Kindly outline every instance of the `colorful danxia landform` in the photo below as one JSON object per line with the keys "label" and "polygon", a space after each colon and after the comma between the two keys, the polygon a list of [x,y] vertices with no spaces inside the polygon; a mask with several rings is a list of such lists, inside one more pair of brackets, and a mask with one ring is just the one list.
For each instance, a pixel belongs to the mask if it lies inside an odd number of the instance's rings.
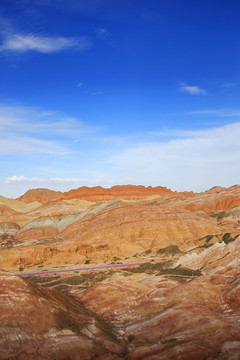
{"label": "colorful danxia landform", "polygon": [[240,359],[240,186],[236,185],[229,188],[215,187],[202,193],[184,192],[179,193],[163,187],[150,187],[127,185],[107,189],[100,187],[83,187],[63,193],[46,189],[33,189],[16,199],[0,198],[0,351],[0,359],[47,359],[68,360],[85,359],[157,359],[170,360]]}

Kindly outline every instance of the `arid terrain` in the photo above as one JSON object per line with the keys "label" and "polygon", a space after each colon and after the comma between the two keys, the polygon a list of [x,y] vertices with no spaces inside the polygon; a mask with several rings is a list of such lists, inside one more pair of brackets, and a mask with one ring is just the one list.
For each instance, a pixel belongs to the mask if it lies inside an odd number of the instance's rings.
{"label": "arid terrain", "polygon": [[202,193],[184,192],[178,193],[162,187],[150,187],[127,185],[106,189],[99,187],[91,188],[83,187],[63,193],[45,189],[30,190],[17,199],[0,198],[0,359],[37,360],[119,359],[204,360],[240,360],[240,184],[229,188],[215,187]]}

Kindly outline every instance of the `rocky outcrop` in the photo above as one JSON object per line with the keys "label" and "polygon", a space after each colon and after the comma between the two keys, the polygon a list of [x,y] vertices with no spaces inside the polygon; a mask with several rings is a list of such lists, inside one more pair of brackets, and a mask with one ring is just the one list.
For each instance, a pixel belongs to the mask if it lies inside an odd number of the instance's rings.
{"label": "rocky outcrop", "polygon": [[[95,188],[81,188],[67,194],[68,199],[51,201],[32,210],[21,212],[25,205],[33,206],[15,199],[13,204],[9,199],[2,201],[0,219],[0,263],[1,269],[19,272],[24,277],[27,273],[42,274],[25,280],[5,272],[0,272],[0,359],[8,360],[43,359],[69,360],[84,359],[127,359],[226,360],[236,360],[240,358],[240,283],[239,279],[240,249],[239,185],[227,189],[216,187],[200,194],[170,192],[166,189],[131,187]],[[82,273],[66,273],[67,268],[76,269],[78,263],[86,270]],[[96,273],[86,269],[89,265],[102,264]],[[85,195],[87,199],[102,199],[97,204],[82,199]],[[115,268],[119,261],[125,264],[126,268]],[[110,262],[112,267],[104,270],[105,262]],[[140,266],[126,265],[140,261]],[[156,189],[163,191],[160,195],[155,193]],[[47,274],[49,268],[55,275]],[[13,210],[12,204],[21,210]]]}
{"label": "rocky outcrop", "polygon": [[63,200],[66,199],[85,199],[98,202],[101,201],[107,201],[118,198],[122,199],[131,200],[136,200],[144,198],[153,195],[161,195],[159,196],[170,194],[173,192],[171,190],[161,186],[157,187],[153,187],[149,186],[149,187],[130,185],[123,185],[121,186],[114,186],[110,188],[102,188],[101,186],[93,187],[89,188],[84,186],[77,189],[71,190],[59,198]]}
{"label": "rocky outcrop", "polygon": [[[193,359],[240,359],[240,315],[239,311],[240,305],[239,299],[240,289],[239,273],[240,257],[240,243],[237,237],[232,243],[212,247],[208,250],[204,250],[198,255],[198,262],[191,260],[186,261],[187,256],[180,257],[179,261],[175,264],[170,264],[171,269],[164,267],[148,264],[137,269],[116,274],[101,282],[93,285],[86,290],[75,294],[85,307],[107,320],[111,320],[120,327],[123,326],[125,330],[125,336],[129,342],[129,354],[127,359],[182,359],[186,360]],[[216,247],[222,250],[216,252]]]}
{"label": "rocky outcrop", "polygon": [[205,219],[187,210],[177,210],[173,208],[152,205],[151,202],[125,203],[121,202],[105,208],[94,216],[85,217],[75,222],[71,225],[61,232],[61,237],[68,241],[73,241],[83,245],[99,245],[108,244],[112,246],[122,246],[126,243],[125,252],[117,255],[122,256],[129,256],[127,246],[136,245],[144,250],[151,249],[158,249],[169,245],[176,244],[183,250],[193,246],[195,240],[208,234],[216,234],[221,233],[222,229],[218,226],[216,219]]}
{"label": "rocky outcrop", "polygon": [[[42,205],[41,203],[36,201],[25,204],[24,202],[12,199],[9,199],[2,196],[0,196],[0,206],[2,206],[2,205],[17,212],[24,213],[28,212],[34,209],[35,209],[41,205]],[[5,209],[6,211],[6,208]]]}
{"label": "rocky outcrop", "polygon": [[236,206],[240,205],[240,186],[236,185],[229,188],[218,189],[220,188],[210,190],[203,193],[193,195],[188,197],[187,199],[183,200],[181,205],[186,209],[193,211],[196,210],[202,210],[210,215],[221,211],[228,210]]}
{"label": "rocky outcrop", "polygon": [[83,212],[85,209],[92,205],[94,205],[94,203],[89,203],[87,202],[85,203],[81,201],[78,203],[74,203],[63,201],[57,200],[55,201],[51,201],[33,210],[29,213],[29,216],[36,218],[36,217],[57,215],[62,216],[70,214],[74,214]]}
{"label": "rocky outcrop", "polygon": [[15,235],[18,231],[19,233],[20,228],[16,223],[8,222],[2,222],[4,223],[0,223],[0,235]]}
{"label": "rocky outcrop", "polygon": [[[43,265],[47,263],[54,264],[54,261],[65,263],[70,258],[72,263],[80,263],[89,260],[96,263],[110,260],[115,257],[122,258],[130,257],[148,250],[156,251],[169,245],[177,245],[182,251],[196,246],[196,240],[210,234],[219,234],[228,230],[223,226],[219,226],[216,219],[209,217],[205,218],[187,210],[157,205],[150,200],[139,202],[126,202],[114,200],[108,203],[97,204],[78,214],[67,215],[62,217],[57,215],[36,218],[25,225],[14,235],[16,240],[27,244],[19,249],[9,249],[4,252],[4,256],[0,254],[0,258],[6,268],[11,268],[23,266]],[[44,239],[46,248],[48,248],[49,242],[54,241],[53,248],[53,255],[48,259],[37,254],[41,253],[40,247],[34,247],[37,241],[41,244]],[[26,259],[30,256],[30,262]]]}
{"label": "rocky outcrop", "polygon": [[99,320],[90,313],[77,301],[55,290],[48,290],[15,276],[4,273],[0,273],[0,320],[1,324],[0,335],[1,339],[0,346],[0,358],[3,359],[33,360],[40,359],[48,360],[52,359],[61,360],[66,359],[73,360],[78,359],[80,353],[81,359],[86,359],[98,358],[103,360],[108,359],[116,359],[122,357],[126,352],[125,346],[118,341],[114,327],[109,325],[103,320]]}
{"label": "rocky outcrop", "polygon": [[63,193],[59,191],[56,191],[43,188],[39,188],[37,189],[33,189],[29,190],[23,195],[17,198],[17,200],[19,200],[25,203],[30,203],[36,201],[42,203],[42,204],[47,203],[58,198],[63,195]]}

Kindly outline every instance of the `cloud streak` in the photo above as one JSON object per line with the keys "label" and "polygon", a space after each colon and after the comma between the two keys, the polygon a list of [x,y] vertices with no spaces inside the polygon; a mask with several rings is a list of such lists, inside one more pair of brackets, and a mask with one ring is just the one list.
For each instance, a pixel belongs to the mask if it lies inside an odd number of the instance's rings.
{"label": "cloud streak", "polygon": [[54,111],[47,111],[42,109],[30,107],[18,106],[8,106],[0,105],[0,131],[8,131],[26,133],[36,133],[45,135],[56,135],[75,136],[78,134],[86,133],[91,131],[91,129],[87,129],[79,119],[74,117],[66,116]]}
{"label": "cloud streak", "polygon": [[15,154],[19,155],[24,154],[68,154],[73,152],[70,148],[69,144],[73,142],[76,136],[80,138],[93,131],[94,129],[86,128],[79,119],[72,117],[65,116],[53,111],[48,111],[41,109],[33,108],[29,107],[9,106],[0,105],[0,154]]}
{"label": "cloud streak", "polygon": [[222,87],[229,88],[234,87],[238,85],[237,83],[226,83],[222,85],[224,86]]}
{"label": "cloud streak", "polygon": [[0,154],[3,155],[13,154],[18,155],[38,154],[53,155],[63,155],[72,153],[67,146],[65,146],[58,141],[41,139],[37,139],[36,137],[33,137],[15,134],[8,133],[0,134]]}
{"label": "cloud streak", "polygon": [[202,110],[198,110],[186,112],[185,114],[196,115],[211,115],[225,117],[240,117],[240,109],[204,109]]}
{"label": "cloud streak", "polygon": [[[123,173],[140,181],[138,183],[156,185],[166,185],[176,190],[190,190],[201,191],[217,184],[224,186],[229,186],[239,182],[240,174],[240,144],[239,140],[240,132],[240,122],[220,127],[197,131],[187,131],[183,134],[175,130],[175,135],[181,135],[180,138],[163,141],[152,141],[140,143],[130,147],[121,152],[116,156],[112,156],[111,162],[120,168]],[[169,136],[169,132],[165,135]]]}
{"label": "cloud streak", "polygon": [[80,182],[85,179],[73,178],[58,178],[60,177],[48,178],[30,177],[22,176],[24,175],[19,176],[13,175],[15,176],[8,177],[4,182],[5,184],[20,183],[76,183]]}
{"label": "cloud streak", "polygon": [[5,52],[26,53],[24,52],[32,51],[41,53],[46,54],[54,53],[68,49],[75,49],[79,51],[83,51],[87,50],[92,46],[92,42],[87,37],[83,37],[75,38],[71,37],[47,36],[28,34],[11,33],[6,35],[5,36],[2,43],[0,47],[0,51]]}
{"label": "cloud streak", "polygon": [[[55,189],[87,185],[91,186],[100,185],[104,186],[125,183],[148,185],[164,185],[176,190],[189,190],[202,191],[215,185],[229,186],[239,182],[240,174],[239,164],[240,160],[240,122],[235,122],[228,125],[198,130],[192,129],[175,129],[147,132],[115,137],[111,134],[107,136],[85,127],[79,119],[67,117],[55,112],[27,107],[8,107],[0,106],[0,154],[14,154],[14,173],[5,170],[4,178],[6,187],[22,189],[42,185]],[[22,173],[22,164],[24,160],[28,164],[26,172]],[[18,154],[22,162],[18,167],[16,160]],[[33,155],[36,160],[31,162],[30,158],[23,155]],[[45,166],[47,170],[41,169]],[[90,170],[91,174],[87,174]]]}
{"label": "cloud streak", "polygon": [[196,85],[192,86],[185,84],[187,83],[182,83],[178,86],[180,86],[180,91],[183,92],[193,95],[205,95],[207,94],[207,90],[203,89]]}
{"label": "cloud streak", "polygon": [[66,186],[82,186],[80,185],[97,186],[101,185],[104,186],[111,186],[115,184],[119,181],[123,184],[127,184],[134,180],[131,178],[113,179],[98,177],[100,178],[71,178],[53,177],[49,178],[33,177],[27,177],[22,175],[18,176],[14,175],[5,179],[4,184],[22,184],[36,186],[37,184],[51,186],[65,185]]}

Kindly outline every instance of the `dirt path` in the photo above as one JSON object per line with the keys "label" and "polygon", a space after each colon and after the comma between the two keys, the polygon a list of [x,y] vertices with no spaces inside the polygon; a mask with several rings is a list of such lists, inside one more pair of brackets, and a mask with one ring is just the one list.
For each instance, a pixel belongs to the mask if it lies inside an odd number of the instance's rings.
{"label": "dirt path", "polygon": [[76,268],[72,269],[64,269],[56,270],[42,271],[27,273],[20,273],[16,274],[19,275],[21,277],[36,276],[43,275],[47,275],[61,273],[65,273],[81,271],[93,271],[101,269],[118,268],[136,266],[138,266],[143,264],[147,262],[138,262],[138,263],[118,264],[104,265],[100,265],[85,267]]}

